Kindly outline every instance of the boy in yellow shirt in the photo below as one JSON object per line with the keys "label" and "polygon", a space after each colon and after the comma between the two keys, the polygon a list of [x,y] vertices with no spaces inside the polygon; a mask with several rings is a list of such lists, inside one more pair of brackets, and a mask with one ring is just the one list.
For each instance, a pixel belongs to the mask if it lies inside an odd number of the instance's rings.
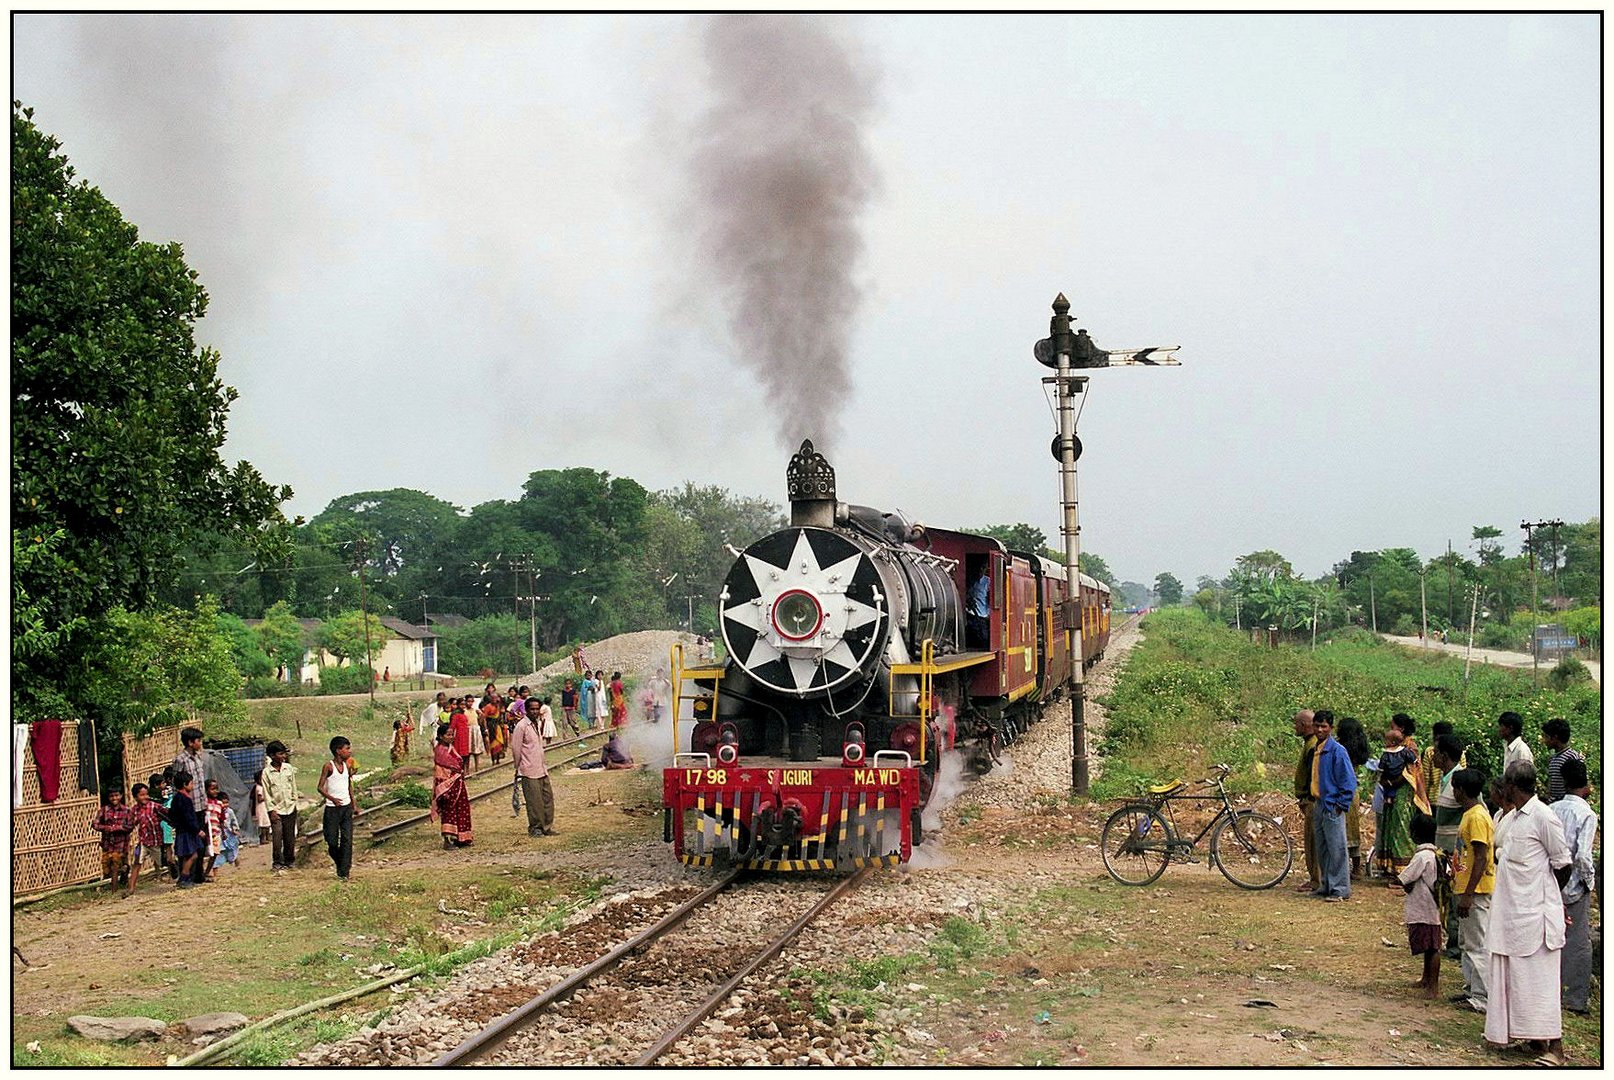
{"label": "boy in yellow shirt", "polygon": [[1453,886],[1459,920],[1459,944],[1465,993],[1452,997],[1452,1002],[1464,1002],[1478,1012],[1485,1013],[1487,998],[1486,975],[1489,963],[1487,940],[1491,899],[1495,878],[1494,827],[1491,816],[1479,799],[1484,777],[1476,770],[1463,768],[1452,777],[1452,788],[1463,814],[1459,827],[1458,843],[1453,855]]}

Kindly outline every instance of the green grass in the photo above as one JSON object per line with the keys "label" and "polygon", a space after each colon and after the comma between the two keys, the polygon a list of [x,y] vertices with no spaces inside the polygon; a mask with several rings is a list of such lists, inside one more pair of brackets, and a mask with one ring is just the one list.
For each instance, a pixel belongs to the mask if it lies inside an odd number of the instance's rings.
{"label": "green grass", "polygon": [[1101,700],[1107,709],[1103,778],[1093,786],[1095,798],[1111,798],[1138,793],[1148,782],[1170,776],[1196,776],[1213,763],[1226,762],[1235,768],[1229,790],[1286,789],[1297,750],[1289,719],[1296,708],[1331,708],[1337,716],[1358,716],[1376,744],[1392,713],[1404,710],[1418,721],[1420,746],[1427,745],[1430,724],[1447,719],[1468,745],[1469,764],[1494,774],[1502,747],[1495,733],[1495,716],[1510,708],[1525,717],[1526,735],[1541,762],[1548,756],[1538,734],[1543,720],[1564,716],[1580,734],[1573,742],[1586,756],[1594,788],[1599,787],[1601,692],[1585,683],[1558,690],[1533,687],[1529,672],[1477,666],[1465,686],[1462,659],[1442,654],[1421,655],[1356,630],[1339,633],[1313,651],[1305,643],[1266,648],[1190,609],[1171,609],[1148,616],[1144,641],[1129,656],[1113,691]]}

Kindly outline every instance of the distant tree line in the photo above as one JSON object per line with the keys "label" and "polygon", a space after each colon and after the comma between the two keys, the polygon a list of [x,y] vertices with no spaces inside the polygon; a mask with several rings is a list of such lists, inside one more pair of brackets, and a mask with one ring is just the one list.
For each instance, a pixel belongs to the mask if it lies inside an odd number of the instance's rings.
{"label": "distant tree line", "polygon": [[[1500,529],[1483,524],[1472,529],[1468,551],[1451,550],[1424,561],[1411,547],[1353,552],[1322,576],[1307,580],[1296,575],[1291,563],[1275,550],[1263,550],[1241,556],[1224,578],[1199,577],[1192,602],[1228,624],[1274,626],[1287,633],[1310,632],[1314,618],[1319,628],[1359,625],[1406,636],[1420,632],[1426,609],[1429,630],[1465,635],[1472,613],[1476,627],[1476,644],[1498,648],[1526,649],[1537,622],[1556,622],[1600,649],[1601,561],[1601,522],[1595,517],[1584,522],[1567,524],[1556,531],[1539,530],[1512,555],[1506,554]],[[1539,614],[1532,608],[1532,564]]]}

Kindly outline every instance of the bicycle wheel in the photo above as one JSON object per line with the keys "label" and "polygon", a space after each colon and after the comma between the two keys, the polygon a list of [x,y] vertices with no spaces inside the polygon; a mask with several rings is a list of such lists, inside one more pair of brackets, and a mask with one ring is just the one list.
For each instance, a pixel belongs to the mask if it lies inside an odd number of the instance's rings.
{"label": "bicycle wheel", "polygon": [[1171,838],[1169,825],[1161,815],[1147,804],[1132,804],[1115,811],[1105,823],[1101,836],[1101,852],[1106,869],[1112,878],[1122,884],[1140,886],[1151,884],[1164,872],[1168,862],[1168,843]]}
{"label": "bicycle wheel", "polygon": [[1244,889],[1259,890],[1274,887],[1286,876],[1293,862],[1293,845],[1282,825],[1267,815],[1252,811],[1244,811],[1221,821],[1210,839],[1210,852],[1222,874],[1232,883]]}

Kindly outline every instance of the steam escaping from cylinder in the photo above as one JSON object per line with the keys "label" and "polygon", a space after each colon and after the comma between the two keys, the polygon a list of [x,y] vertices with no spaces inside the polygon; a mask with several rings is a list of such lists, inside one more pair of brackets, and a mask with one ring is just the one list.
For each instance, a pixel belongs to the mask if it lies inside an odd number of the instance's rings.
{"label": "steam escaping from cylinder", "polygon": [[697,125],[690,163],[700,252],[719,290],[742,362],[757,373],[774,411],[776,436],[790,450],[805,436],[830,444],[839,430],[839,411],[850,389],[849,342],[861,295],[852,275],[863,247],[857,221],[878,183],[863,131],[875,104],[875,73],[827,21],[809,16],[716,16],[706,22],[703,48],[713,102]]}

